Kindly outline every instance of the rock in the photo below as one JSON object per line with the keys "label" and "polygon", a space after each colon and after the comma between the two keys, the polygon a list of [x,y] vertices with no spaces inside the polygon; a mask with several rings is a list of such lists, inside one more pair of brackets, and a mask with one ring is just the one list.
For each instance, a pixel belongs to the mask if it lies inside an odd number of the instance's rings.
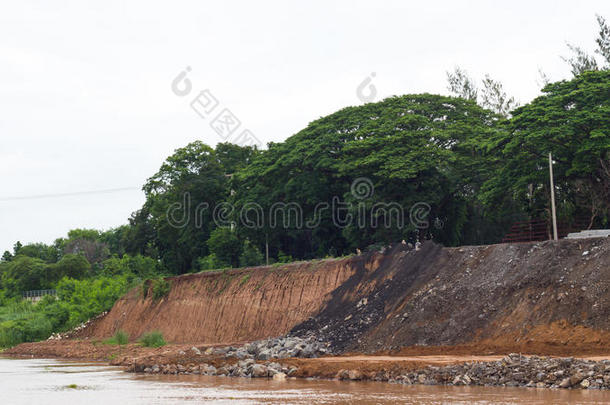
{"label": "rock", "polygon": [[267,377],[268,373],[268,368],[263,365],[260,364],[256,364],[252,366],[252,377],[256,377],[258,378],[263,377]]}
{"label": "rock", "polygon": [[580,387],[585,388],[583,389],[589,388],[590,385],[590,381],[587,379],[585,379],[580,382]]}
{"label": "rock", "polygon": [[361,372],[357,370],[349,370],[348,373],[348,378],[355,381],[360,380],[364,377],[363,376]]}
{"label": "rock", "polygon": [[301,350],[301,356],[304,357],[308,358],[313,357],[315,350],[312,345],[307,345],[302,349]]}
{"label": "rock", "polygon": [[349,379],[349,371],[344,369],[340,369],[335,376],[336,379],[342,380]]}
{"label": "rock", "polygon": [[191,350],[193,353],[193,354],[197,355],[201,355],[201,351],[197,348],[196,347],[192,347]]}
{"label": "rock", "polygon": [[219,356],[226,355],[228,352],[229,351],[227,347],[223,347],[221,348],[216,348],[212,349],[212,353]]}
{"label": "rock", "polygon": [[255,362],[253,359],[245,359],[247,360],[242,360],[238,362],[238,366],[242,368],[246,368],[256,363]]}
{"label": "rock", "polygon": [[569,388],[571,385],[570,378],[568,377],[566,378],[564,378],[559,385],[560,388]]}
{"label": "rock", "polygon": [[282,372],[279,372],[273,375],[273,380],[278,381],[285,381],[286,379],[286,374]]}
{"label": "rock", "polygon": [[290,368],[287,374],[287,376],[291,376],[295,375],[298,370],[296,367],[291,367],[293,368]]}
{"label": "rock", "polygon": [[426,375],[424,374],[419,374],[417,377],[417,381],[421,384],[425,384],[426,380]]}
{"label": "rock", "polygon": [[269,350],[265,349],[260,351],[257,356],[257,359],[262,360],[267,360],[271,358],[271,354]]}
{"label": "rock", "polygon": [[235,357],[236,357],[241,360],[249,356],[248,352],[246,350],[242,349],[235,351]]}
{"label": "rock", "polygon": [[218,371],[214,366],[210,365],[206,365],[202,367],[200,367],[200,371],[203,376],[203,374],[208,375],[215,375],[219,372]]}
{"label": "rock", "polygon": [[570,377],[570,386],[573,386],[579,384],[584,378],[584,376],[582,374],[578,373]]}

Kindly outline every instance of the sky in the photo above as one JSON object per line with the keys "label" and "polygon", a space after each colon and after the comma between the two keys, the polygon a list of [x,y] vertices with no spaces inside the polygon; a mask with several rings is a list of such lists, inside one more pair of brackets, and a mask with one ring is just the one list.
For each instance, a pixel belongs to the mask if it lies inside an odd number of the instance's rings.
{"label": "sky", "polygon": [[[11,250],[15,241],[50,243],[75,228],[108,229],[122,224],[145,202],[141,187],[174,150],[198,139],[212,146],[223,140],[209,124],[214,117],[196,114],[189,103],[204,89],[218,101],[218,109],[228,108],[241,123],[239,131],[246,128],[263,143],[283,141],[316,119],[348,106],[364,104],[357,90],[364,81],[375,88],[375,101],[394,95],[424,92],[446,94],[446,72],[459,65],[477,79],[487,74],[503,83],[506,90],[523,104],[540,94],[539,68],[553,81],[570,77],[569,69],[559,56],[567,54],[566,40],[593,52],[597,33],[596,12],[610,19],[610,2],[604,1],[383,1],[170,1],[20,1],[0,3],[0,251]],[[187,96],[176,95],[171,82],[187,68],[192,90]]]}

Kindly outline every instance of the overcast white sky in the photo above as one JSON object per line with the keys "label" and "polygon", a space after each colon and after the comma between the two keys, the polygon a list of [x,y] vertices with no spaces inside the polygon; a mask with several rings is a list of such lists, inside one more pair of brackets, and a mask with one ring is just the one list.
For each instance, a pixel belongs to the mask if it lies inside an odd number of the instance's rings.
{"label": "overcast white sky", "polygon": [[[569,77],[569,70],[559,56],[566,53],[565,40],[593,49],[596,32],[595,12],[610,18],[610,1],[380,1],[173,1],[169,2],[133,1],[21,1],[1,2],[0,17],[0,254],[16,242],[51,242],[76,226],[104,229],[126,223],[129,214],[140,207],[144,199],[140,187],[173,150],[197,139],[214,146],[220,139],[204,120],[190,109],[187,98],[179,98],[169,89],[172,81],[187,65],[193,69],[190,75],[195,91],[209,88],[223,106],[227,107],[263,142],[284,140],[314,120],[346,106],[360,104],[355,88],[373,71],[378,100],[388,96],[421,92],[446,93],[445,72],[460,64],[477,78],[487,73],[503,82],[508,91],[524,103],[538,95],[538,67],[555,80]],[[130,189],[111,193],[42,198],[14,198],[113,189]]]}

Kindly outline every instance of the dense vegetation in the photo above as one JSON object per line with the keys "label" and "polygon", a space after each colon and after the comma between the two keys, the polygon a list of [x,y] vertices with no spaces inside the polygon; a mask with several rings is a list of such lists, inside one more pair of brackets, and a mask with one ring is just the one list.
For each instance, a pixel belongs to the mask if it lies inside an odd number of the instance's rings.
{"label": "dense vegetation", "polygon": [[[553,152],[559,219],[566,223],[585,217],[588,228],[610,226],[610,70],[586,70],[570,80],[547,84],[539,98],[504,115],[481,107],[473,99],[427,94],[399,96],[357,107],[349,107],[310,123],[306,128],[281,143],[270,143],[265,151],[224,143],[213,148],[197,141],[175,151],[143,187],[147,199],[126,225],[108,231],[74,230],[51,245],[16,243],[12,252],[5,252],[0,263],[0,346],[47,338],[52,332],[67,330],[109,308],[129,288],[140,283],[143,298],[163,299],[171,289],[163,275],[263,264],[268,248],[270,263],[348,254],[358,250],[404,240],[433,239],[446,245],[498,243],[513,221],[549,217],[548,152]],[[21,300],[22,291],[56,288],[58,298],[46,297],[37,305]],[[422,202],[428,207],[424,218],[410,218],[410,209]],[[340,204],[338,219],[332,208],[320,209],[321,204]],[[153,334],[144,343],[154,345],[165,343]]]}

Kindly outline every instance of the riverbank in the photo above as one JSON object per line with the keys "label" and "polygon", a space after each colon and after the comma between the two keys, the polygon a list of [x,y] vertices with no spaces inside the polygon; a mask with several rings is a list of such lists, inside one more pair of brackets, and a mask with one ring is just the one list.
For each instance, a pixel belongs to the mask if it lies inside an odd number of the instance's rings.
{"label": "riverbank", "polygon": [[[447,248],[427,242],[416,248],[405,243],[354,257],[172,277],[167,280],[172,287],[165,296],[155,298],[136,288],[116,302],[112,310],[71,334],[56,336],[45,342],[22,344],[5,353],[16,356],[100,360],[125,367],[129,371],[172,375],[195,374],[283,379],[295,377],[364,381],[369,380],[411,384],[511,386],[610,389],[610,238]],[[110,346],[102,343],[118,331],[124,331],[133,340],[156,329],[172,344],[156,349],[144,348],[134,343],[122,346]]]}
{"label": "riverbank", "polygon": [[26,405],[42,403],[50,405],[114,403],[127,403],[133,405],[163,404],[182,405],[189,403],[285,404],[302,405],[358,404],[365,405],[393,405],[399,403],[416,403],[422,405],[454,404],[487,405],[493,403],[539,405],[567,403],[599,405],[610,401],[610,390],[582,390],[505,388],[474,386],[409,385],[383,383],[368,381],[344,381],[320,379],[288,378],[283,382],[269,378],[233,378],[209,376],[194,374],[189,375],[125,373],[119,368],[88,361],[84,362],[44,359],[8,359],[0,356],[0,373],[3,377],[1,383],[3,403],[14,405]]}
{"label": "riverbank", "polygon": [[[104,361],[111,365],[122,366],[125,371],[150,374],[225,376],[282,380],[289,378],[309,378],[363,381],[378,381],[408,385],[487,386],[589,389],[610,389],[610,355],[585,356],[581,358],[569,357],[529,356],[519,354],[499,355],[486,355],[464,354],[465,347],[456,347],[452,355],[450,347],[440,348],[433,354],[430,346],[421,352],[429,352],[421,355],[350,355],[301,358],[297,357],[267,357],[267,352],[278,353],[286,346],[276,344],[279,339],[269,339],[264,341],[232,346],[188,345],[169,345],[159,348],[146,348],[136,344],[118,346],[80,340],[49,341],[23,344],[3,352],[7,356],[26,358],[55,358]],[[308,356],[318,356],[322,343],[312,352],[299,353]],[[299,342],[294,346],[306,348],[307,342]],[[402,351],[416,353],[416,348]],[[284,340],[290,347],[294,342]]]}

